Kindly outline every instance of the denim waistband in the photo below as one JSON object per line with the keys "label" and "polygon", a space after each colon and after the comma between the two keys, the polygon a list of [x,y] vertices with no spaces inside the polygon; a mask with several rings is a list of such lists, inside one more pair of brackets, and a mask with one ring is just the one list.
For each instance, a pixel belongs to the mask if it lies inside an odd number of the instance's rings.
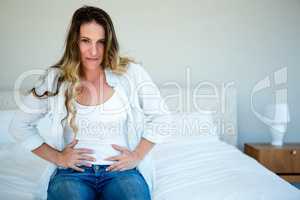
{"label": "denim waistband", "polygon": [[[92,164],[92,166],[90,167],[83,165],[79,165],[76,167],[83,168],[96,168],[94,167],[101,168],[105,168],[111,165],[106,165]],[[68,167],[66,167],[58,166],[58,169],[68,169]]]}

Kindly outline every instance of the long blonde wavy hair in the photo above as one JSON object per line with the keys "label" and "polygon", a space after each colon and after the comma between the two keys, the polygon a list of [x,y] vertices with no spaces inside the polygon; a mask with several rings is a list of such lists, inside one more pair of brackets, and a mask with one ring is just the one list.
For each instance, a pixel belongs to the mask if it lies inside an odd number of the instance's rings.
{"label": "long blonde wavy hair", "polygon": [[34,95],[40,98],[44,97],[53,96],[57,95],[59,90],[59,85],[64,81],[68,82],[68,87],[65,92],[65,104],[67,111],[67,116],[63,120],[67,119],[69,125],[73,130],[74,134],[76,134],[78,130],[75,122],[76,110],[74,106],[74,102],[78,95],[78,87],[80,84],[80,75],[81,63],[79,47],[78,45],[80,33],[80,28],[82,24],[88,23],[94,21],[103,27],[105,31],[105,43],[103,59],[100,67],[106,68],[110,68],[114,73],[121,74],[125,73],[127,71],[127,67],[130,62],[133,62],[133,60],[127,57],[121,57],[119,54],[119,46],[112,21],[109,15],[103,10],[97,7],[83,6],[75,11],[73,15],[65,43],[65,48],[64,53],[62,57],[52,68],[59,68],[62,70],[62,74],[60,78],[59,78],[57,90],[56,92],[52,93],[48,91],[41,95],[37,94],[34,87],[31,91]]}

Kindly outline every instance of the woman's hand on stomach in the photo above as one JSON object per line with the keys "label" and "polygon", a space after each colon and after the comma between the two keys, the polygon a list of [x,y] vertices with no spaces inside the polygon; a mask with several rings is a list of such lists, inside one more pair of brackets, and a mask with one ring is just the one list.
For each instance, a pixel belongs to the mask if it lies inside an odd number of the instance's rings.
{"label": "woman's hand on stomach", "polygon": [[78,141],[79,140],[75,139],[62,150],[59,155],[58,160],[58,165],[63,167],[70,168],[71,168],[77,171],[83,172],[85,170],[76,166],[77,165],[82,165],[86,166],[91,167],[91,163],[87,162],[89,161],[93,162],[97,159],[93,157],[85,154],[93,154],[93,150],[88,148],[74,148]]}

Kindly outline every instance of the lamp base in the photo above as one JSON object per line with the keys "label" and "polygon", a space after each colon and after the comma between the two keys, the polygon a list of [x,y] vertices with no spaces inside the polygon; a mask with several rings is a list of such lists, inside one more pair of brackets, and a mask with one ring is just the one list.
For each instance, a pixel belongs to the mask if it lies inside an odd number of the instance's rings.
{"label": "lamp base", "polygon": [[281,132],[272,128],[270,128],[272,139],[272,140],[271,144],[275,146],[281,146],[283,145],[283,141],[285,134],[285,132]]}

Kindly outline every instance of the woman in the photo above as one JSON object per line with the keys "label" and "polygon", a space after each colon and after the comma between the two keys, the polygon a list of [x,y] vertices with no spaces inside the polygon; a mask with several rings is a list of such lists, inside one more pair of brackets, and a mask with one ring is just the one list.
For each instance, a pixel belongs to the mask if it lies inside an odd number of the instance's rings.
{"label": "woman", "polygon": [[[139,65],[134,63],[128,58],[120,57],[118,43],[111,19],[107,13],[100,8],[84,6],[76,11],[73,16],[67,37],[65,51],[61,59],[55,66],[48,69],[40,84],[33,88],[30,94],[24,98],[23,106],[30,107],[31,112],[20,110],[13,119],[10,128],[11,133],[23,147],[49,162],[48,167],[42,177],[38,189],[42,199],[103,199],[116,200],[137,199],[142,200],[150,199],[154,188],[155,175],[150,151],[156,143],[162,142],[166,135],[159,127],[170,121],[166,106],[160,95],[158,88],[153,82],[147,72]],[[34,124],[48,113],[51,117],[52,121],[51,137],[46,140],[39,134]]]}

